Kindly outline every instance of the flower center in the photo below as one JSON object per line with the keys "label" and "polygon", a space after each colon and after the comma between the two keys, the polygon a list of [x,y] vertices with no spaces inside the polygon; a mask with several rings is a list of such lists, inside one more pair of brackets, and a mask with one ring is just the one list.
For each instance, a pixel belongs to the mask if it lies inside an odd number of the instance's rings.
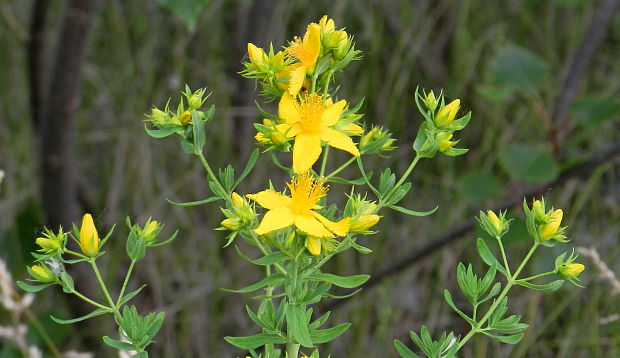
{"label": "flower center", "polygon": [[308,49],[303,43],[299,37],[295,37],[294,39],[286,49],[286,52],[288,56],[298,60],[303,66],[308,66],[313,64],[314,60],[313,56]]}
{"label": "flower center", "polygon": [[308,174],[301,174],[297,179],[293,179],[290,184],[287,184],[291,192],[292,206],[293,211],[297,214],[306,214],[313,209],[319,200],[326,195],[328,188],[323,186],[323,182],[315,180]]}
{"label": "flower center", "polygon": [[321,116],[324,110],[324,107],[322,101],[322,97],[314,93],[307,95],[301,102],[299,108],[299,113],[301,118],[300,122],[305,132],[316,132],[321,122]]}

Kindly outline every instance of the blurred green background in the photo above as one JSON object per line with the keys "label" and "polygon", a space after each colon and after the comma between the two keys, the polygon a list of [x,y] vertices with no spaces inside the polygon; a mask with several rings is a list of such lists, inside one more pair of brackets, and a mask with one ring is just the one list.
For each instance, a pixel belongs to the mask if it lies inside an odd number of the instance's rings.
{"label": "blurred green background", "polygon": [[[388,212],[379,225],[380,232],[362,242],[375,252],[364,256],[351,251],[335,258],[327,270],[340,274],[379,272],[470,220],[480,211],[508,202],[516,209],[508,246],[513,256],[524,254],[529,241],[518,204],[527,192],[545,196],[549,204],[564,209],[568,235],[576,246],[595,248],[612,271],[619,272],[620,194],[618,163],[620,67],[620,17],[614,15],[608,25],[597,24],[602,34],[598,43],[587,30],[598,8],[614,1],[562,0],[385,0],[300,1],[166,0],[101,1],[87,23],[92,27],[79,80],[81,87],[75,115],[75,158],[71,162],[76,174],[80,211],[90,210],[102,229],[119,222],[117,234],[109,241],[104,268],[107,280],[120,282],[126,266],[124,252],[125,216],[143,220],[151,216],[165,223],[164,233],[181,232],[174,244],[151,251],[137,269],[134,281],[150,284],[135,301],[140,308],[166,311],[166,321],[152,350],[152,357],[233,357],[245,355],[224,342],[223,336],[257,333],[244,308],[251,298],[218,290],[252,282],[261,275],[223,244],[224,233],[213,231],[223,217],[216,205],[179,209],[164,200],[189,201],[207,198],[209,192],[201,165],[191,156],[182,153],[176,140],[152,140],[144,132],[144,113],[178,95],[186,82],[192,88],[206,87],[214,93],[206,103],[217,105],[216,119],[208,124],[206,156],[216,168],[231,163],[239,168],[255,146],[253,124],[261,119],[253,103],[257,98],[255,83],[238,75],[248,42],[277,48],[326,13],[355,37],[356,46],[364,55],[338,75],[341,96],[354,103],[363,98],[366,124],[382,124],[394,132],[400,146],[388,159],[369,159],[366,168],[391,168],[401,174],[412,158],[411,144],[421,120],[412,98],[415,87],[444,91],[448,99],[460,98],[464,110],[473,112],[472,122],[462,133],[461,145],[471,151],[458,159],[442,156],[422,162],[414,172],[413,187],[402,205],[419,211],[439,207],[430,217],[416,218]],[[24,277],[36,236],[49,214],[42,205],[41,141],[33,128],[28,44],[36,1],[4,0],[0,2],[0,167],[6,174],[0,189],[0,257],[8,262],[16,279]],[[475,251],[475,238],[484,234],[475,228],[401,269],[395,269],[381,281],[334,309],[333,322],[353,322],[351,330],[321,351],[336,357],[397,357],[391,342],[395,338],[408,341],[408,331],[427,323],[432,331],[451,330],[463,335],[468,327],[442,300],[442,289],[456,290],[455,269],[459,261],[472,262],[477,270],[484,268]],[[520,344],[509,346],[475,338],[462,357],[620,357],[620,292],[599,275],[600,269],[584,256],[588,268],[583,278],[585,290],[567,286],[549,295],[517,289],[510,303],[512,312],[521,314],[532,327]],[[67,327],[49,321],[50,312],[65,318],[81,310],[57,289],[50,289],[38,294],[33,308],[60,348],[95,352],[98,358],[114,355],[98,338],[114,329],[102,319]],[[51,79],[66,2],[49,0],[41,47],[34,48],[43,63],[41,77]],[[279,184],[284,178],[265,154],[240,191],[247,193],[262,189],[270,179]],[[574,99],[563,89],[570,63],[580,58],[588,60],[574,88]],[[533,266],[550,269],[560,247],[539,254]],[[555,114],[563,96],[570,99],[567,121],[558,121]],[[7,342],[0,340],[0,357],[19,356]],[[582,43],[597,44],[590,57],[580,52]],[[77,286],[95,291],[93,285],[76,278]],[[9,324],[9,314],[0,310],[0,324]],[[332,184],[332,191],[347,192],[346,185]],[[343,176],[356,179],[358,173],[352,169]],[[335,158],[346,159],[346,154],[333,152]],[[35,344],[41,339],[33,333],[30,338]]]}

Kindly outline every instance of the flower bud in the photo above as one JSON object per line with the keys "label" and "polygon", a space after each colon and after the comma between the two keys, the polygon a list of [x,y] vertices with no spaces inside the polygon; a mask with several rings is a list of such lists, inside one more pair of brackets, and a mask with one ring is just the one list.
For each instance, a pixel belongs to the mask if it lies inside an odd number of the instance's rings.
{"label": "flower bud", "polygon": [[366,231],[379,222],[381,216],[374,214],[370,215],[363,215],[357,218],[351,219],[350,223],[349,232],[361,232]]}
{"label": "flower bud", "polygon": [[432,90],[422,98],[422,100],[425,105],[430,111],[434,112],[439,102],[438,97],[437,99],[433,91]]}
{"label": "flower bud", "polygon": [[79,235],[79,244],[82,251],[85,255],[89,257],[93,257],[97,255],[99,251],[99,247],[100,241],[99,236],[94,224],[91,214],[84,214]]}
{"label": "flower bud", "polygon": [[397,148],[393,145],[395,141],[391,136],[389,132],[385,130],[381,127],[373,127],[365,134],[361,138],[359,144],[359,148],[362,153],[369,154],[373,154],[378,153],[384,151],[389,151]]}
{"label": "flower bud", "polygon": [[548,222],[539,226],[538,229],[539,237],[543,242],[552,238],[558,233],[563,215],[563,211],[561,209],[557,209],[552,213],[548,217]]}
{"label": "flower bud", "polygon": [[171,119],[169,114],[168,113],[157,108],[153,108],[150,115],[147,115],[147,116],[153,124],[153,125],[158,126],[164,125],[169,123]]}
{"label": "flower bud", "polygon": [[184,111],[179,117],[178,119],[181,124],[183,125],[187,125],[191,120],[191,112],[189,111]]}
{"label": "flower bud", "polygon": [[454,135],[446,132],[438,132],[436,136],[437,143],[438,149],[442,153],[447,151],[451,148],[456,144],[459,142],[457,141],[452,141],[450,140],[453,136]]}
{"label": "flower bud", "polygon": [[245,207],[247,203],[238,193],[234,192],[233,192],[231,196],[232,204],[233,202],[233,207],[236,209],[241,209]]}
{"label": "flower bud", "polygon": [[577,279],[577,277],[580,273],[584,271],[585,267],[583,264],[577,263],[565,263],[560,266],[560,267],[558,271],[558,275],[563,278],[570,279]]}
{"label": "flower bud", "polygon": [[325,15],[320,19],[319,24],[319,26],[321,30],[321,33],[324,34],[328,33],[334,30],[335,28],[335,23],[333,19],[328,18],[328,17],[329,16]]}
{"label": "flower bud", "polygon": [[308,235],[305,242],[305,245],[307,249],[313,256],[317,256],[320,255],[321,251],[322,244],[321,243],[321,238],[316,237]]}
{"label": "flower bud", "polygon": [[479,223],[480,222],[483,228],[490,236],[495,237],[501,237],[508,228],[509,220],[505,219],[506,212],[501,212],[500,210],[499,216],[489,209],[486,214],[480,211]]}
{"label": "flower bud", "polygon": [[155,220],[151,221],[148,221],[144,228],[142,229],[141,230],[141,235],[147,243],[155,241],[156,238],[162,228],[159,224],[159,222]]}
{"label": "flower bud", "polygon": [[456,99],[449,104],[440,108],[435,118],[435,123],[437,127],[442,128],[446,128],[452,123],[455,118],[460,106],[460,100]]}
{"label": "flower bud", "polygon": [[42,283],[51,283],[57,281],[57,279],[53,272],[45,265],[34,265],[26,269],[32,277],[36,280]]}
{"label": "flower bud", "polygon": [[232,231],[236,231],[240,229],[242,226],[240,221],[239,218],[234,217],[232,218],[228,218],[224,220],[221,222],[221,226],[227,229]]}
{"label": "flower bud", "polygon": [[257,47],[251,43],[248,43],[248,55],[253,68],[256,70],[265,70],[266,68],[265,59],[266,55],[263,49]]}

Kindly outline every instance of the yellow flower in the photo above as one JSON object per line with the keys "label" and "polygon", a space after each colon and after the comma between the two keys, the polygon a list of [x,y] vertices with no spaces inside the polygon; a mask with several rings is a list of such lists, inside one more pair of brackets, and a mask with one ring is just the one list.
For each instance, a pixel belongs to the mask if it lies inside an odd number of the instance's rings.
{"label": "yellow flower", "polygon": [[[287,185],[291,192],[291,197],[268,189],[255,194],[248,194],[247,197],[255,201],[260,205],[268,210],[259,225],[255,230],[256,234],[263,235],[273,231],[294,225],[298,229],[305,234],[318,238],[329,238],[346,235],[349,230],[349,217],[334,223],[313,210],[322,208],[316,203],[327,193],[327,188],[307,174],[302,174]],[[313,252],[320,252],[320,247],[314,242],[310,244]]]}
{"label": "yellow flower", "polygon": [[355,156],[360,156],[359,151],[352,140],[347,135],[332,128],[338,121],[346,104],[346,100],[341,100],[334,104],[327,106],[323,103],[322,97],[314,93],[307,95],[300,104],[289,94],[285,92],[279,104],[279,117],[285,122],[277,126],[280,131],[286,133],[288,137],[296,137],[293,149],[293,169],[295,173],[306,173],[318,159],[322,151],[321,146],[322,141],[333,147],[346,151]]}
{"label": "yellow flower", "polygon": [[44,283],[50,283],[56,281],[56,277],[53,273],[47,266],[43,265],[34,265],[26,269],[32,277],[38,281]]}
{"label": "yellow flower", "polygon": [[286,53],[291,57],[299,61],[299,62],[288,67],[290,77],[288,89],[289,93],[293,96],[297,95],[303,84],[307,73],[314,70],[321,48],[321,29],[319,25],[315,23],[311,23],[308,27],[303,39],[296,37],[286,49]]}
{"label": "yellow flower", "polygon": [[551,238],[557,233],[560,228],[561,221],[563,216],[563,211],[560,209],[556,209],[549,217],[549,222],[540,226],[539,229],[539,236],[542,241],[547,240]]}
{"label": "yellow flower", "polygon": [[585,267],[583,264],[575,263],[564,263],[560,268],[557,274],[561,277],[569,279],[575,279],[580,273],[584,271]]}
{"label": "yellow flower", "polygon": [[456,99],[449,104],[441,108],[438,112],[435,118],[435,124],[440,128],[444,128],[450,125],[455,118],[457,113],[460,106],[460,100]]}
{"label": "yellow flower", "polygon": [[92,218],[91,214],[84,214],[80,230],[79,242],[82,252],[87,256],[92,257],[96,256],[99,251],[99,244],[100,240]]}

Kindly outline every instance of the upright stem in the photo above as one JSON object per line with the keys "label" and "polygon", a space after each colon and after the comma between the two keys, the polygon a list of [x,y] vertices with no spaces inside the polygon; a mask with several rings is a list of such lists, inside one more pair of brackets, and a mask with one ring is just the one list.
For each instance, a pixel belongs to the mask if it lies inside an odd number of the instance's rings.
{"label": "upright stem", "polygon": [[325,146],[320,171],[320,177],[323,177],[325,172],[327,161],[327,160],[329,153],[329,146]]}
{"label": "upright stem", "polygon": [[386,205],[390,198],[404,182],[410,174],[417,164],[421,158],[417,153],[416,155],[411,163],[401,178],[385,196],[379,199],[379,202],[377,206],[377,210]]}
{"label": "upright stem", "polygon": [[503,245],[502,241],[500,236],[496,236],[496,239],[500,248],[505,268],[506,268],[507,276],[510,277],[511,277],[511,273],[507,258]]}
{"label": "upright stem", "polygon": [[115,316],[120,322],[122,318],[117,307],[111,297],[109,293],[106,285],[102,278],[96,263],[94,259],[89,260],[89,261],[94,272],[98,282],[105,296],[108,303],[113,310]]}
{"label": "upright stem", "polygon": [[468,341],[477,333],[478,333],[483,325],[490,317],[494,312],[500,303],[507,294],[516,281],[518,276],[521,272],[539,245],[538,243],[534,243],[530,250],[524,259],[521,264],[515,272],[513,276],[509,276],[507,283],[504,289],[500,294],[495,300],[487,312],[477,324],[476,326],[472,328],[464,338],[460,342],[459,340],[457,351],[459,351],[465,344]]}
{"label": "upright stem", "polygon": [[[217,186],[221,193],[227,193],[227,192],[221,184],[210,167],[206,159],[203,154],[204,153],[199,153],[198,156],[209,177],[213,183]],[[223,199],[228,203],[232,204],[232,200],[227,194],[226,196],[221,199]]]}
{"label": "upright stem", "polygon": [[133,269],[136,262],[136,260],[132,260],[129,267],[124,280],[122,287],[117,300],[116,306],[118,307],[123,298],[124,293],[126,289],[127,285]]}
{"label": "upright stem", "polygon": [[326,178],[330,178],[341,172],[343,170],[356,160],[356,157],[352,157],[346,162],[342,165],[327,175]]}

